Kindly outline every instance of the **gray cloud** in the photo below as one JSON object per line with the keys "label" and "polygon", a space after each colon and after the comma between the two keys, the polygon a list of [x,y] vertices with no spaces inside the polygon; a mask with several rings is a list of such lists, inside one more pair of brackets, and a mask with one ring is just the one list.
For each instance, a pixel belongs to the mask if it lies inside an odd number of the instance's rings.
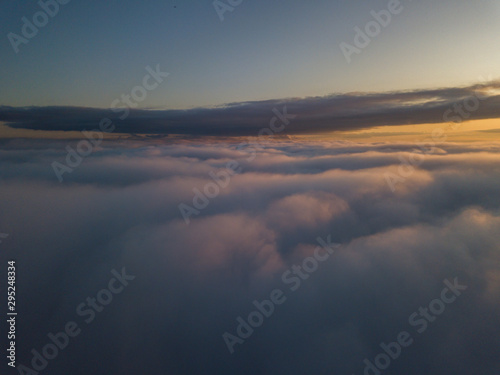
{"label": "gray cloud", "polygon": [[[111,118],[116,128],[114,133],[162,135],[175,134],[195,136],[200,135],[235,136],[256,135],[260,129],[267,127],[274,116],[273,108],[282,112],[285,105],[288,113],[297,116],[286,127],[285,134],[307,134],[341,130],[350,130],[363,129],[385,125],[436,123],[446,122],[458,117],[454,110],[447,115],[450,120],[443,119],[444,113],[457,103],[463,106],[466,98],[473,98],[468,103],[469,108],[476,107],[476,103],[481,103],[474,111],[474,119],[496,118],[500,116],[499,106],[500,96],[494,94],[500,87],[498,81],[466,87],[382,93],[359,93],[331,95],[323,97],[293,98],[236,103],[230,103],[220,107],[180,110],[126,109],[116,112],[104,109],[73,107],[0,107],[0,121],[5,121],[11,128],[56,131],[76,131],[98,129],[101,118]],[[468,116],[460,116],[466,120]]]}

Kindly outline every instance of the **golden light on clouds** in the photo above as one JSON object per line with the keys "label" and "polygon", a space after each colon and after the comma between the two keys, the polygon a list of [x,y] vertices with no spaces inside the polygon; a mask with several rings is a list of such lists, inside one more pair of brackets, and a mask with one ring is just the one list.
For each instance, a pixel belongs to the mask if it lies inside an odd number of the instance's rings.
{"label": "golden light on clouds", "polygon": [[353,131],[346,131],[331,133],[328,137],[334,137],[340,139],[361,141],[365,140],[370,142],[387,141],[419,141],[432,136],[432,132],[437,129],[442,129],[447,137],[448,141],[464,142],[494,140],[500,140],[500,119],[487,119],[483,120],[476,120],[459,123],[441,123],[392,126],[383,126],[369,129]]}

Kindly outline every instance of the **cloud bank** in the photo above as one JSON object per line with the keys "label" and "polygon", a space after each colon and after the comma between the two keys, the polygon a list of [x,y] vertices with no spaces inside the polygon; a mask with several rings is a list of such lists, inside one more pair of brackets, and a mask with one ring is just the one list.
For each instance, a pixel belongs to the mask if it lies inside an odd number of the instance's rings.
{"label": "cloud bank", "polygon": [[257,135],[260,129],[267,127],[278,110],[282,117],[284,112],[297,117],[286,126],[286,134],[308,134],[328,132],[339,130],[355,130],[390,125],[452,122],[465,121],[474,113],[474,119],[500,118],[500,109],[499,82],[492,81],[467,87],[383,93],[357,93],[333,95],[322,97],[294,98],[235,103],[213,108],[198,108],[183,110],[165,110],[118,108],[111,110],[92,108],[70,107],[0,107],[0,121],[6,122],[11,128],[52,131],[79,131],[96,129],[103,118],[110,118],[116,127],[113,133],[138,134],[161,134],[234,136]]}
{"label": "cloud bank", "polygon": [[[0,153],[0,229],[10,237],[2,242],[1,259],[16,258],[18,266],[18,302],[22,317],[17,340],[18,362],[31,367],[32,349],[40,350],[48,342],[47,333],[61,331],[67,321],[77,321],[83,331],[40,373],[130,374],[147,373],[178,374],[363,374],[366,359],[372,361],[382,350],[379,343],[393,342],[401,331],[411,332],[414,342],[383,373],[445,375],[498,374],[500,267],[498,236],[500,232],[500,175],[498,143],[444,144],[391,192],[383,173],[395,171],[414,148],[414,144],[361,144],[342,142],[272,142],[259,149],[252,160],[232,142],[153,145],[141,142],[105,142],[60,184],[52,171],[51,162],[65,157],[63,142],[4,141]],[[222,336],[225,331],[236,335],[239,316],[245,319],[255,308],[252,301],[268,299],[272,290],[281,288],[286,299],[262,325],[230,354]],[[112,270],[124,268],[137,278],[87,325],[76,312],[76,306],[108,285]],[[241,170],[187,225],[178,209],[181,203],[192,204],[194,192],[213,180],[209,173],[223,171],[228,161],[237,161]],[[445,281],[457,279],[468,288],[419,335],[409,323],[409,316],[440,296]],[[293,292],[281,278],[284,272],[314,254],[318,237],[328,238],[342,246]]]}

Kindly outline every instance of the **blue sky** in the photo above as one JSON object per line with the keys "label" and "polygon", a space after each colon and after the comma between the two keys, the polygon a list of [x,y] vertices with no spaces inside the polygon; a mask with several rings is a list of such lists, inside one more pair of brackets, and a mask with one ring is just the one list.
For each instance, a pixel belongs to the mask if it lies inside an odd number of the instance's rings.
{"label": "blue sky", "polygon": [[353,43],[355,26],[363,27],[372,17],[369,11],[386,9],[388,1],[373,1],[361,4],[350,1],[244,1],[221,22],[211,1],[81,1],[73,0],[60,7],[59,13],[15,54],[7,36],[10,31],[20,35],[23,15],[30,19],[40,8],[37,2],[6,1],[1,4],[0,81],[0,104],[16,106],[68,105],[107,108],[112,101],[141,82],[146,66],[158,64],[170,74],[166,83],[150,94],[140,107],[174,109],[222,104],[228,102],[296,97],[318,96],[334,93],[401,90],[468,85],[477,81],[479,76],[499,78],[500,52],[496,40],[500,32],[498,21],[500,7],[497,1],[401,1],[404,8],[368,46],[348,65],[339,47],[340,42]]}

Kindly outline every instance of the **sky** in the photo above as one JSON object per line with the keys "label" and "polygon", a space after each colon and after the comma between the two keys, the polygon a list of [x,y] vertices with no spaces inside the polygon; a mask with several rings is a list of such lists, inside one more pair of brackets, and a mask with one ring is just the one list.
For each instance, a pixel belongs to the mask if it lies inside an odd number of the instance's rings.
{"label": "sky", "polygon": [[60,6],[58,13],[26,44],[20,44],[17,54],[6,35],[11,32],[21,35],[22,17],[31,20],[40,7],[35,1],[21,2],[9,0],[1,4],[0,81],[0,104],[10,106],[70,106],[108,108],[113,100],[140,83],[146,67],[160,65],[162,70],[170,73],[168,80],[139,104],[139,108],[178,109],[220,105],[226,103],[315,96],[356,92],[380,92],[466,86],[478,83],[479,77],[499,79],[500,73],[497,63],[500,57],[495,37],[500,31],[498,20],[500,4],[493,0],[474,2],[459,0],[401,2],[402,11],[392,16],[391,22],[348,64],[340,48],[342,42],[353,44],[356,26],[361,28],[372,19],[370,12],[388,9],[388,1],[374,1],[366,3],[347,1],[244,1],[231,12],[224,13],[221,21],[211,1],[149,1],[145,3],[133,1],[72,1]]}
{"label": "sky", "polygon": [[123,374],[206,375],[336,374],[359,375],[499,375],[500,317],[500,50],[498,46],[500,3],[496,0],[465,1],[395,0],[372,1],[326,0],[107,1],[47,0],[25,2],[6,0],[0,4],[0,292],[3,317],[15,307],[16,319],[0,323],[1,375]]}

